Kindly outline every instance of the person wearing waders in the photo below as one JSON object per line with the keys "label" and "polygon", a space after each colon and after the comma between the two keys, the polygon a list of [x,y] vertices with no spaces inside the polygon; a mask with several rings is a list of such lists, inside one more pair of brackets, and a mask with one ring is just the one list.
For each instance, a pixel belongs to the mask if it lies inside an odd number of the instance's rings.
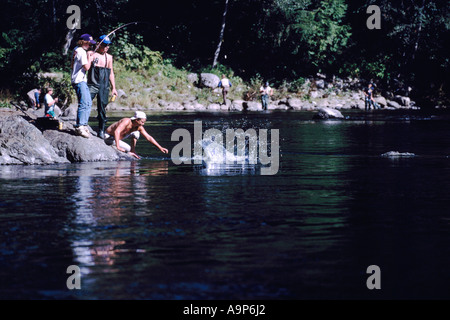
{"label": "person wearing waders", "polygon": [[97,50],[94,54],[93,59],[92,66],[89,72],[88,79],[88,86],[92,101],[97,95],[97,107],[98,115],[97,117],[99,126],[98,131],[98,138],[105,139],[105,129],[107,121],[106,112],[106,108],[109,98],[110,82],[112,89],[112,96],[118,96],[115,85],[115,77],[113,69],[113,57],[109,54],[107,52],[111,43],[110,38],[103,34],[99,39],[100,44]]}

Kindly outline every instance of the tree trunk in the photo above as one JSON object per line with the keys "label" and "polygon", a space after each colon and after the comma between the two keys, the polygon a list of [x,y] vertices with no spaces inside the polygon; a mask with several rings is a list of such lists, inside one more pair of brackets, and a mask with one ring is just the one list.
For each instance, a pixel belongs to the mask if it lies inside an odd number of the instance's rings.
{"label": "tree trunk", "polygon": [[221,31],[220,32],[218,45],[214,55],[214,58],[212,67],[214,68],[217,64],[218,58],[220,53],[221,45],[223,41],[224,31],[225,29],[226,17],[228,6],[228,1],[230,0],[225,0],[225,7],[223,15]]}
{"label": "tree trunk", "polygon": [[419,42],[421,34],[423,21],[424,18],[423,17],[424,13],[423,12],[424,10],[425,0],[422,1],[422,6],[419,13],[419,20],[420,18],[419,25],[417,35],[417,37],[414,48],[412,56],[412,61],[416,60],[415,59],[415,56],[418,49]]}

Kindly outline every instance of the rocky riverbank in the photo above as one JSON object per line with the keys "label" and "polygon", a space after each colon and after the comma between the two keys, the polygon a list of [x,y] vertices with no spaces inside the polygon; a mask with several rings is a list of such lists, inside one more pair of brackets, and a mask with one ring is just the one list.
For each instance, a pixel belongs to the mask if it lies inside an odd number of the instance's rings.
{"label": "rocky riverbank", "polygon": [[[187,75],[187,86],[194,89],[192,94],[184,94],[177,97],[176,101],[160,99],[144,104],[133,102],[138,97],[152,92],[153,88],[141,88],[142,90],[128,93],[123,90],[118,90],[119,95],[115,102],[110,103],[107,109],[111,111],[144,110],[167,111],[171,110],[178,111],[184,110],[199,111],[241,111],[245,110],[252,111],[261,111],[262,107],[257,90],[241,85],[231,88],[231,92],[236,91],[234,96],[242,96],[247,99],[237,99],[227,100],[224,105],[221,95],[221,90],[218,86],[220,80],[217,75],[209,73],[193,74]],[[306,79],[302,85],[297,88],[296,92],[289,92],[283,88],[274,88],[275,93],[271,98],[268,108],[270,110],[287,110],[310,111],[318,110],[325,107],[338,110],[353,109],[365,109],[363,89],[366,85],[365,81],[355,78],[342,79],[334,77],[328,80],[325,76],[316,78]],[[394,94],[388,91],[375,91],[375,101],[385,110],[409,109],[418,109],[417,104],[406,95],[409,89],[405,89],[404,95]],[[209,98],[200,100],[195,90],[207,90]]]}

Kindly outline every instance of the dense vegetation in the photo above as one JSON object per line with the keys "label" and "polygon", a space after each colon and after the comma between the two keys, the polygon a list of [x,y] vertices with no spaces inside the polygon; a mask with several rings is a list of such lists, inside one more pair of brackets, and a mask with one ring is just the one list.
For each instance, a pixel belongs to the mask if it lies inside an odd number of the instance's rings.
{"label": "dense vegetation", "polygon": [[[347,76],[375,79],[383,86],[400,87],[404,84],[413,87],[418,100],[422,99],[422,105],[448,102],[448,92],[450,21],[450,1],[402,0],[398,1],[380,0],[376,1],[324,0],[176,0],[154,1],[132,0],[95,0],[91,1],[55,0],[3,0],[0,15],[0,87],[3,95],[23,94],[38,81],[34,76],[39,71],[59,70],[67,72],[69,68],[69,56],[62,53],[68,31],[66,22],[71,14],[66,12],[69,5],[78,5],[81,9],[81,29],[76,31],[70,48],[74,48],[76,38],[83,33],[89,33],[97,37],[125,23],[136,21],[140,22],[117,31],[113,37],[114,45],[110,49],[124,69],[138,72],[154,67],[171,73],[174,67],[195,72],[211,68],[218,43],[222,41],[218,58],[218,73],[224,71],[232,73],[249,82],[253,79],[267,79],[276,85],[288,82],[295,85],[304,78],[320,72],[328,75]],[[372,14],[365,12],[372,3],[381,8],[381,29],[368,30],[365,22]],[[225,21],[223,38],[218,37]],[[227,8],[225,19],[223,19],[225,4]]]}

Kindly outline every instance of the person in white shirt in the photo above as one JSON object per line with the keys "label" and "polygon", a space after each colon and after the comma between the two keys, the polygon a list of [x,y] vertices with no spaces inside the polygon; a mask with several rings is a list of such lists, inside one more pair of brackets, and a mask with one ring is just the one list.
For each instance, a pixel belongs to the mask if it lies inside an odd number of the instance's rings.
{"label": "person in white shirt", "polygon": [[87,72],[90,68],[92,63],[93,51],[88,51],[91,44],[97,44],[89,34],[82,34],[73,53],[71,82],[76,92],[78,100],[78,107],[76,123],[76,133],[83,137],[89,138],[90,134],[87,126],[88,124],[90,114],[92,105],[92,101],[87,82]]}
{"label": "person in white shirt", "polygon": [[54,108],[55,105],[58,100],[58,98],[53,99],[52,95],[53,93],[53,89],[51,88],[47,88],[47,95],[46,93],[44,100],[45,110],[45,116],[48,117],[55,117]]}
{"label": "person in white shirt", "polygon": [[230,88],[232,86],[231,82],[227,79],[225,75],[222,75],[222,80],[219,82],[218,87],[222,87],[223,100],[223,104],[227,105],[226,104],[226,98]]}
{"label": "person in white shirt", "polygon": [[267,110],[269,101],[269,97],[273,94],[273,89],[270,87],[268,82],[266,82],[265,85],[260,87],[260,91],[262,103],[263,110]]}

